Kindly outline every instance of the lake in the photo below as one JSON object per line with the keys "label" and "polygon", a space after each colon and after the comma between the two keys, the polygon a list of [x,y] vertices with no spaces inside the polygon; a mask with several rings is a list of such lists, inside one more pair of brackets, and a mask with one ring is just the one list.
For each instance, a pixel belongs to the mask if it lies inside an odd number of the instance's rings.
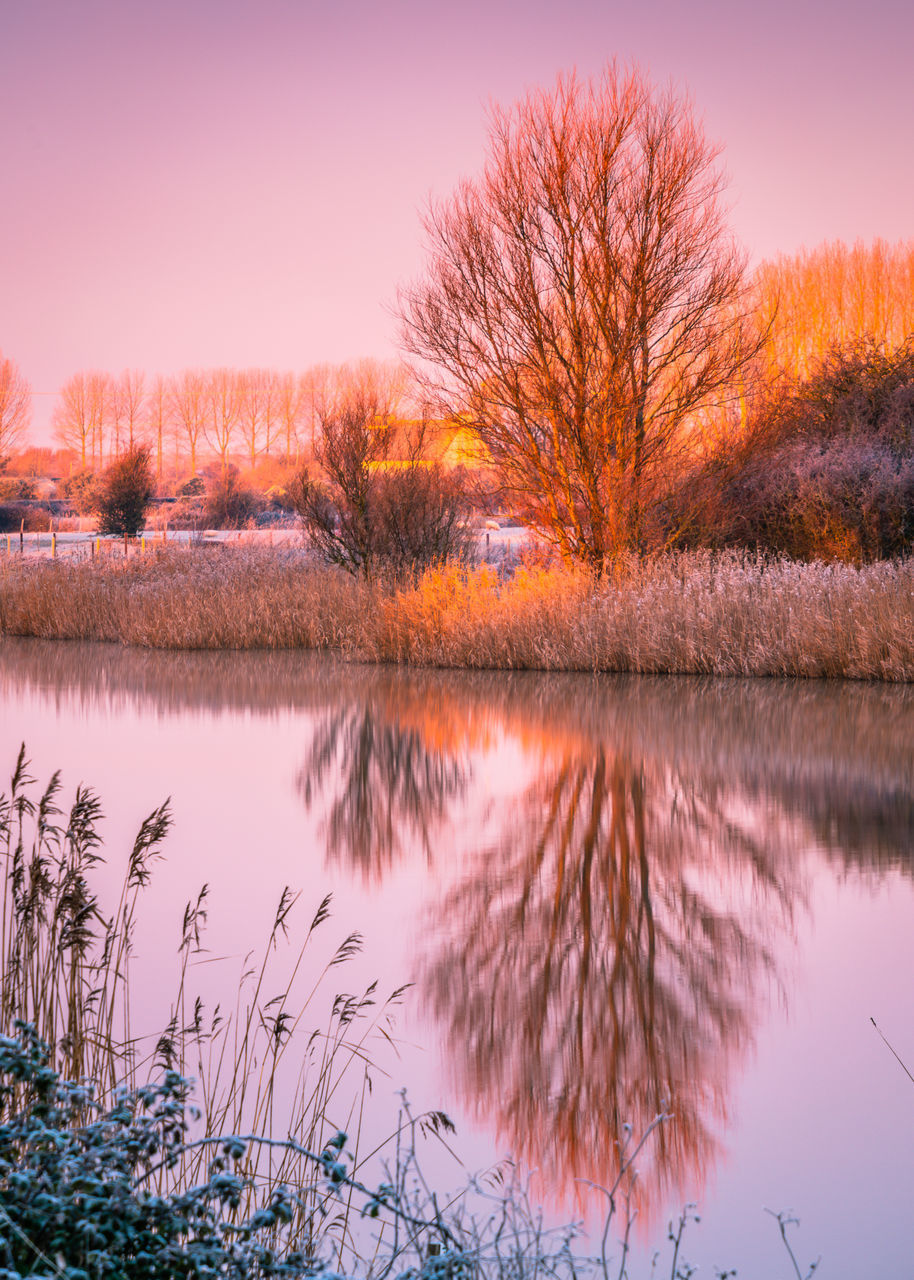
{"label": "lake", "polygon": [[872,1025],[871,1017],[914,1072],[914,688],[870,684],[420,671],[364,667],[299,653],[168,653],[28,640],[1,640],[3,776],[24,740],[39,781],[61,769],[66,797],[83,781],[101,795],[113,884],[143,817],[170,795],[176,822],[147,894],[137,939],[136,997],[151,1033],[168,1017],[184,903],[208,883],[207,957],[240,964],[264,939],[284,884],[300,887],[305,918],[332,892],[329,945],[358,930],[363,950],[329,977],[353,992],[376,980],[382,996],[411,983],[398,1004],[390,1044],[382,1035],[371,1052],[373,1090],[365,1141],[388,1132],[401,1085],[417,1107],[440,1107],[457,1121],[456,1147],[471,1170],[509,1153],[538,1172],[536,1186],[553,1213],[589,1213],[582,1180],[607,1181],[624,1123],[638,1131],[663,1109],[675,1118],[654,1137],[642,1173],[638,1275],[684,1201],[700,1205],[701,1223],[689,1227],[684,1254],[705,1273],[735,1265],[741,1278],[791,1274],[768,1209],[793,1209],[802,1221],[793,1243],[803,1266],[822,1253],[821,1276],[910,1275],[914,1227],[914,1086]]}

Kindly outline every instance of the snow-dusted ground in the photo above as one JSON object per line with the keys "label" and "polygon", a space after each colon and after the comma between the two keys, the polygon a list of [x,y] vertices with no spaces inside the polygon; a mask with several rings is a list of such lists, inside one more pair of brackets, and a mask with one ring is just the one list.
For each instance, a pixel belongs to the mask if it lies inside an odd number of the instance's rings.
{"label": "snow-dusted ground", "polygon": [[[26,532],[22,536],[17,532],[0,535],[0,555],[26,555],[32,557],[90,558],[94,555],[124,555],[124,541],[118,537],[100,537],[94,530],[52,532]],[[258,546],[299,547],[304,544],[301,530],[286,528],[248,530],[231,530],[183,531],[148,529],[128,545],[127,554],[132,557],[163,545],[188,547],[203,544],[254,545]],[[494,552],[500,555],[519,550],[530,537],[530,531],[521,526],[483,528],[479,534],[479,546],[483,557]]]}

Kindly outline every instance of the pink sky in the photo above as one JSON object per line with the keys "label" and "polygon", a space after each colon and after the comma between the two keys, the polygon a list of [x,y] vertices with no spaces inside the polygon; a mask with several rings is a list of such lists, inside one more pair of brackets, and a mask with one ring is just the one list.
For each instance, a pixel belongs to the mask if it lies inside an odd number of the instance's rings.
{"label": "pink sky", "polygon": [[914,235],[914,114],[910,99],[914,7],[906,0],[769,3],[588,0],[471,0],[459,6],[407,0],[1,0],[0,7],[0,119],[4,123],[0,213],[0,350],[16,361],[36,392],[33,439],[45,440],[53,395],[72,372],[92,368],[172,373],[189,366],[232,365],[300,369],[319,361],[395,354],[397,325],[390,313],[398,285],[422,269],[419,213],[430,193],[442,194],[483,164],[487,101],[511,102],[530,86],[551,84],[560,70],[594,73],[612,56],[639,62],[654,78],[689,88],[709,135],[721,143],[731,180],[732,224],[756,259],[833,239],[907,239]]}

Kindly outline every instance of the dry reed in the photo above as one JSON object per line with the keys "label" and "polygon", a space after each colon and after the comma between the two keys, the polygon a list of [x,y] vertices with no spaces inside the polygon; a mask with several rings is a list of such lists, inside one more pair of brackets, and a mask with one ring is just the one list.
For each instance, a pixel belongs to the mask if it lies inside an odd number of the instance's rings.
{"label": "dry reed", "polygon": [[359,649],[364,657],[425,665],[609,672],[858,678],[903,681],[914,679],[914,561],[886,562],[860,568],[844,565],[807,564],[727,554],[692,553],[629,565],[619,580],[595,585],[583,575],[555,569],[521,570],[505,583],[485,569],[466,574],[452,569],[427,575],[415,588],[386,598],[361,631]]}
{"label": "dry reed", "polygon": [[487,567],[433,569],[411,585],[371,584],[315,564],[299,551],[223,547],[193,550],[164,550],[145,557],[80,563],[0,561],[0,634],[112,641],[150,647],[184,649],[338,649],[359,660],[448,667],[914,680],[914,560],[890,561],[864,566],[796,562],[736,554],[690,553],[630,563],[617,579],[596,583],[584,574],[561,568],[522,568],[509,577]]}
{"label": "dry reed", "polygon": [[[328,974],[360,950],[360,936],[350,933],[317,967],[312,956],[314,934],[329,917],[329,896],[322,901],[304,930],[294,915],[299,894],[283,889],[260,959],[229,983],[235,994],[234,1008],[207,1007],[192,987],[192,969],[201,959],[206,918],[206,888],[184,911],[173,1000],[161,1035],[140,1036],[134,1025],[130,977],[135,931],[143,893],[171,822],[167,802],[145,819],[131,851],[114,910],[108,915],[94,886],[97,867],[104,860],[98,831],[101,803],[89,789],[80,786],[68,812],[59,808],[59,775],[39,794],[22,747],[7,791],[0,795],[0,1035],[11,1035],[17,1022],[31,1024],[50,1050],[50,1065],[66,1079],[91,1081],[96,1102],[111,1105],[122,1089],[167,1069],[195,1079],[199,1111],[197,1139],[244,1132],[260,1139],[249,1144],[238,1169],[247,1182],[236,1212],[240,1221],[281,1182],[296,1186],[300,1195],[292,1230],[306,1248],[335,1224],[322,1221],[321,1171],[295,1147],[269,1142],[275,1131],[307,1149],[320,1151],[333,1133],[361,1113],[372,1044],[390,1040],[388,1014],[400,991],[379,1002],[374,983],[360,996],[338,995],[320,1011]],[[178,1163],[162,1168],[158,1189],[189,1185],[206,1178],[207,1147],[191,1144]],[[8,1096],[0,1107],[0,1124],[17,1099]],[[337,1231],[348,1231],[344,1216]]]}

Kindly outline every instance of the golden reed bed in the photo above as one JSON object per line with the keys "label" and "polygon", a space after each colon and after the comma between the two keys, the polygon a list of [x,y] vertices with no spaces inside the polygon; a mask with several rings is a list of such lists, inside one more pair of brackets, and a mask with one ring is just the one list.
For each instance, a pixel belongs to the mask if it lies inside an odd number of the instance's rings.
{"label": "golden reed bed", "polygon": [[198,550],[170,549],[125,561],[64,562],[0,558],[0,634],[68,639],[90,639],[175,649],[334,648],[360,660],[449,667],[853,678],[904,681],[914,680],[914,560],[862,566],[776,561],[734,554],[685,553],[633,564],[616,580],[595,584],[586,575],[559,568],[529,568],[504,579],[489,567],[429,571],[413,586],[368,584],[331,569],[316,567],[296,551],[223,547]]}

